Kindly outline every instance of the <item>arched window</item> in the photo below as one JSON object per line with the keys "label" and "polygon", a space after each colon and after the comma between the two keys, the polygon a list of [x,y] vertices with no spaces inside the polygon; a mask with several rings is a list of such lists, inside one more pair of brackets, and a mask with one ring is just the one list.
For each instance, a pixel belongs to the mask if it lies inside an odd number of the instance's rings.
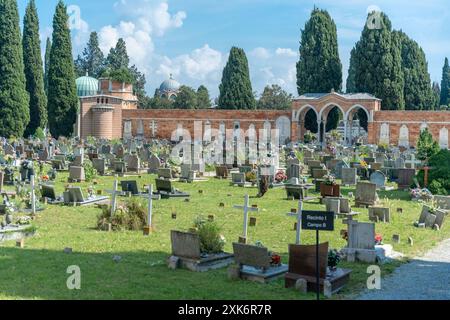
{"label": "arched window", "polygon": [[428,128],[428,124],[426,122],[422,122],[420,126],[420,132],[422,132],[426,129]]}
{"label": "arched window", "polygon": [[390,131],[389,124],[387,123],[383,123],[380,128],[380,136],[379,140],[380,144],[389,144],[390,142]]}
{"label": "arched window", "polygon": [[211,123],[210,121],[206,121],[204,129],[204,141],[206,142],[210,142],[211,140],[212,133],[211,132]]}
{"label": "arched window", "polygon": [[449,148],[448,133],[448,129],[444,127],[440,130],[439,137],[439,144],[442,149],[447,149]]}

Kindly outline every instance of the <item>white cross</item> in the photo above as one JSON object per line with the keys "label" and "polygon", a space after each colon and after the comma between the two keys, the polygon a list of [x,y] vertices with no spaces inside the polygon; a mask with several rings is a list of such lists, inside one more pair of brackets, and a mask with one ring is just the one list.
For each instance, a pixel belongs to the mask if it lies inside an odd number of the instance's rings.
{"label": "white cross", "polygon": [[412,169],[414,169],[417,167],[414,165],[419,164],[419,166],[422,162],[420,160],[416,160],[415,154],[411,154],[411,159],[406,161],[405,162],[405,163],[410,164]]}
{"label": "white cross", "polygon": [[116,210],[116,198],[117,194],[122,194],[122,192],[118,191],[117,190],[118,186],[118,182],[117,178],[114,180],[113,189],[112,191],[108,190],[106,190],[106,192],[112,194],[111,203],[111,216],[112,218]]}
{"label": "white cross", "polygon": [[153,185],[149,185],[148,190],[148,224],[149,228],[152,228],[152,210],[153,192]]}
{"label": "white cross", "polygon": [[301,198],[298,203],[298,208],[296,213],[291,212],[287,214],[288,216],[297,217],[296,234],[296,243],[297,245],[301,244],[300,237],[301,224],[303,205]]}
{"label": "white cross", "polygon": [[35,196],[35,184],[34,175],[32,175],[30,176],[31,192],[31,196],[32,214],[35,215],[36,213]]}
{"label": "white cross", "polygon": [[156,133],[157,125],[155,120],[152,120],[151,124],[152,136],[153,137],[155,137]]}
{"label": "white cross", "polygon": [[234,205],[234,208],[243,210],[244,214],[243,231],[243,236],[246,240],[247,237],[248,221],[248,212],[257,212],[260,210],[257,208],[249,207],[249,195],[245,195],[244,206],[236,205]]}

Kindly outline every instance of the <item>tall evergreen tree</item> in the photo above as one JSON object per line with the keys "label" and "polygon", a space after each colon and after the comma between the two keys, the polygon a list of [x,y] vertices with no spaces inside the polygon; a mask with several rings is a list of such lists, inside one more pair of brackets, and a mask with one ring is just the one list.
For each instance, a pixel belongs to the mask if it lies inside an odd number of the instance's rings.
{"label": "tall evergreen tree", "polygon": [[98,36],[97,32],[92,32],[86,47],[80,57],[80,54],[75,62],[75,66],[76,72],[78,77],[84,76],[88,71],[91,76],[98,79],[101,75],[105,66],[105,60],[104,55],[99,46]]}
{"label": "tall evergreen tree", "polygon": [[50,53],[52,49],[52,42],[49,37],[48,39],[47,37],[47,41],[45,45],[44,70],[44,83],[45,93],[48,97],[48,71],[50,68]]}
{"label": "tall evergreen tree", "polygon": [[134,65],[129,68],[129,70],[131,75],[133,79],[132,83],[133,85],[133,89],[135,94],[138,98],[139,108],[143,108],[144,105],[146,100],[146,90],[145,92],[146,79],[145,75],[139,71],[135,65]]}
{"label": "tall evergreen tree", "polygon": [[440,98],[441,92],[439,83],[435,82],[434,81],[432,87],[434,99],[434,108],[435,110],[439,110],[440,106]]}
{"label": "tall evergreen tree", "polygon": [[256,109],[256,103],[252,89],[249,72],[248,61],[245,53],[243,49],[235,47],[233,47],[230,52],[228,61],[223,71],[222,81],[219,87],[220,94],[219,97],[218,105],[220,109]]}
{"label": "tall evergreen tree", "polygon": [[23,55],[19,23],[19,16],[16,0],[0,0],[0,136],[7,137],[22,137],[30,119],[29,106],[29,96],[26,90],[26,82],[24,70]]}
{"label": "tall evergreen tree", "polygon": [[50,63],[48,79],[48,107],[49,125],[51,133],[54,137],[64,136],[68,137],[72,133],[74,124],[76,120],[78,105],[78,99],[76,90],[74,66],[70,31],[68,27],[68,17],[66,5],[60,0],[56,7],[55,14],[53,20],[53,36],[50,57]]}
{"label": "tall evergreen tree", "polygon": [[208,90],[205,86],[201,85],[197,90],[197,108],[200,109],[207,109],[211,108],[211,102]]}
{"label": "tall evergreen tree", "polygon": [[430,76],[428,69],[428,64],[426,60],[425,54],[421,47],[415,41],[410,38],[402,31],[393,31],[393,36],[398,38],[400,44],[402,63],[402,70],[404,78],[404,90],[405,110],[427,110],[434,109],[434,100]]}
{"label": "tall evergreen tree", "polygon": [[355,66],[356,68],[356,56],[355,52],[356,50],[354,47],[351,51],[350,56],[350,63],[347,80],[346,83],[346,92],[349,93],[356,93],[355,72],[356,74]]}
{"label": "tall evergreen tree", "polygon": [[44,87],[43,67],[39,35],[39,21],[34,0],[30,0],[27,7],[24,19],[23,40],[23,52],[25,52],[24,58],[24,62],[26,81],[26,87],[30,97],[29,109],[30,121],[26,129],[25,134],[26,136],[34,134],[37,128],[39,127],[43,129],[47,126],[47,100]]}
{"label": "tall evergreen tree", "polygon": [[444,66],[443,69],[441,85],[440,90],[441,90],[440,95],[440,105],[445,105],[445,106],[449,105],[450,101],[450,70],[448,58],[445,58]]}
{"label": "tall evergreen tree", "polygon": [[[301,35],[300,48],[300,58],[297,64],[297,88],[300,95],[306,93],[327,93],[333,90],[338,91],[342,91],[342,65],[339,57],[337,37],[337,32],[335,23],[327,11],[316,8],[314,8],[309,19],[306,23]],[[339,120],[339,109],[333,108],[330,112],[328,117],[326,130],[328,131],[336,128]],[[314,113],[308,112],[305,117],[305,127],[312,132],[317,131],[317,120]]]}
{"label": "tall evergreen tree", "polygon": [[127,53],[126,43],[125,43],[124,39],[120,38],[117,43],[115,47],[116,48],[111,48],[109,54],[108,54],[106,63],[108,68],[110,69],[117,70],[123,68],[128,68],[129,66],[130,61],[129,57]]}
{"label": "tall evergreen tree", "polygon": [[383,13],[373,12],[368,15],[368,21],[376,20],[376,27],[367,23],[364,28],[360,39],[352,51],[351,64],[349,68],[350,86],[350,91],[371,93],[384,101],[382,103],[382,108],[386,110],[404,110],[405,106],[404,95],[404,84],[400,46],[399,39],[392,34],[392,30],[390,19]]}
{"label": "tall evergreen tree", "polygon": [[297,64],[297,85],[299,94],[310,93],[320,93],[329,92],[333,89],[340,92],[342,88],[342,65],[339,57],[336,26],[334,22],[327,11],[314,8],[309,19],[306,24],[301,36],[300,53],[300,59]]}

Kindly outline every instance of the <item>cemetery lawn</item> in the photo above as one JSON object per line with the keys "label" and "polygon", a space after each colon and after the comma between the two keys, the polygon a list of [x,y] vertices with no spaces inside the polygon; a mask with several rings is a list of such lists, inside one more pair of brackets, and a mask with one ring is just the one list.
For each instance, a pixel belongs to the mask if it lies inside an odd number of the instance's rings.
{"label": "cemetery lawn", "polygon": [[[19,248],[11,241],[0,244],[0,262],[2,277],[0,284],[0,299],[230,299],[315,299],[315,294],[302,295],[291,289],[285,289],[283,278],[265,285],[244,281],[228,281],[226,268],[205,273],[196,273],[179,269],[174,271],[167,268],[166,261],[171,252],[170,233],[172,229],[187,231],[197,216],[215,214],[215,220],[223,227],[223,233],[227,240],[225,250],[232,253],[232,244],[242,233],[243,212],[232,208],[234,204],[242,205],[244,193],[250,193],[250,204],[257,204],[261,211],[249,215],[257,217],[257,227],[249,227],[249,243],[260,241],[271,250],[280,253],[287,264],[288,243],[295,243],[294,218],[285,214],[297,206],[297,202],[286,200],[285,189],[272,189],[261,199],[254,197],[257,193],[256,188],[231,187],[228,181],[211,178],[208,182],[200,182],[192,184],[175,183],[176,187],[191,194],[190,203],[180,199],[154,201],[154,223],[157,231],[145,238],[141,232],[107,232],[96,230],[97,215],[102,211],[95,207],[83,207],[47,206],[34,222],[38,233],[32,238],[26,239],[24,248]],[[379,192],[381,198],[387,198],[391,211],[391,224],[378,223],[375,232],[382,234],[385,243],[392,243],[392,234],[400,234],[401,244],[394,244],[394,249],[410,257],[423,253],[450,236],[450,227],[448,223],[439,231],[415,228],[412,223],[418,219],[422,207],[419,203],[410,201],[408,192]],[[341,263],[340,267],[353,269],[349,285],[332,299],[350,299],[365,288],[368,275],[366,271],[368,265],[360,263]],[[321,241],[329,241],[331,248],[341,249],[347,243],[340,237],[340,230],[347,228],[340,219],[335,222],[335,232],[321,232]],[[81,290],[68,290],[66,284],[68,277],[67,268],[73,264],[81,268]],[[112,189],[113,177],[99,177],[95,189],[107,190]],[[386,276],[406,260],[381,265],[382,275]],[[315,244],[315,232],[302,231],[302,243]],[[67,174],[59,173],[56,185],[58,193],[62,192],[67,180]],[[140,188],[145,184],[154,182],[155,175],[144,175],[137,181]],[[305,210],[324,210],[323,206],[314,201],[303,206]],[[367,209],[353,208],[361,213],[357,221],[368,221]],[[62,251],[67,247],[73,248],[73,254],[67,254]],[[354,192],[354,188],[343,188],[342,193]],[[414,246],[408,244],[407,237],[413,237]],[[113,257],[118,255],[122,258],[120,262],[114,262]],[[82,183],[84,194],[90,183]],[[172,219],[171,212],[177,212],[177,220]],[[221,202],[225,203],[225,208],[218,208]],[[403,214],[397,213],[399,207],[403,208]],[[205,190],[203,195],[197,190]]]}

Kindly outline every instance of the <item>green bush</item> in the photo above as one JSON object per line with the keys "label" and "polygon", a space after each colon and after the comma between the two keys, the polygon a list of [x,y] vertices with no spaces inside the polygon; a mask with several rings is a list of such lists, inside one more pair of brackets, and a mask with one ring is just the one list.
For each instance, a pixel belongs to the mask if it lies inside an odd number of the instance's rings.
{"label": "green bush", "polygon": [[418,158],[421,160],[426,160],[430,158],[434,155],[438,153],[440,149],[439,145],[436,140],[435,142],[432,135],[428,130],[426,127],[420,134],[417,144]]}
{"label": "green bush", "polygon": [[[444,195],[450,194],[450,151],[445,149],[440,151],[436,154],[430,157],[428,163],[431,168],[433,168],[429,170],[429,176],[428,180],[429,184],[429,189],[433,194]],[[423,186],[424,180],[424,174],[423,169],[418,175],[418,180]]]}
{"label": "green bush", "polygon": [[106,223],[110,223],[114,231],[130,230],[134,231],[141,230],[148,224],[147,217],[147,212],[146,208],[142,202],[135,198],[131,198],[122,205],[117,208],[112,218],[110,214],[111,210],[111,206],[103,206],[102,213],[98,216],[97,227],[99,229],[103,229]]}
{"label": "green bush", "polygon": [[93,162],[88,159],[84,159],[83,166],[85,172],[85,176],[86,182],[89,182],[96,178],[98,173],[96,169],[94,167],[92,163]]}
{"label": "green bush", "polygon": [[45,140],[46,137],[44,131],[41,127],[38,127],[35,132],[34,137],[41,140]]}
{"label": "green bush", "polygon": [[223,249],[225,242],[221,234],[220,235],[221,229],[216,222],[211,221],[207,221],[200,217],[198,217],[194,223],[196,230],[197,228],[197,233],[200,239],[200,248],[202,253],[206,253],[211,254],[223,252]]}

